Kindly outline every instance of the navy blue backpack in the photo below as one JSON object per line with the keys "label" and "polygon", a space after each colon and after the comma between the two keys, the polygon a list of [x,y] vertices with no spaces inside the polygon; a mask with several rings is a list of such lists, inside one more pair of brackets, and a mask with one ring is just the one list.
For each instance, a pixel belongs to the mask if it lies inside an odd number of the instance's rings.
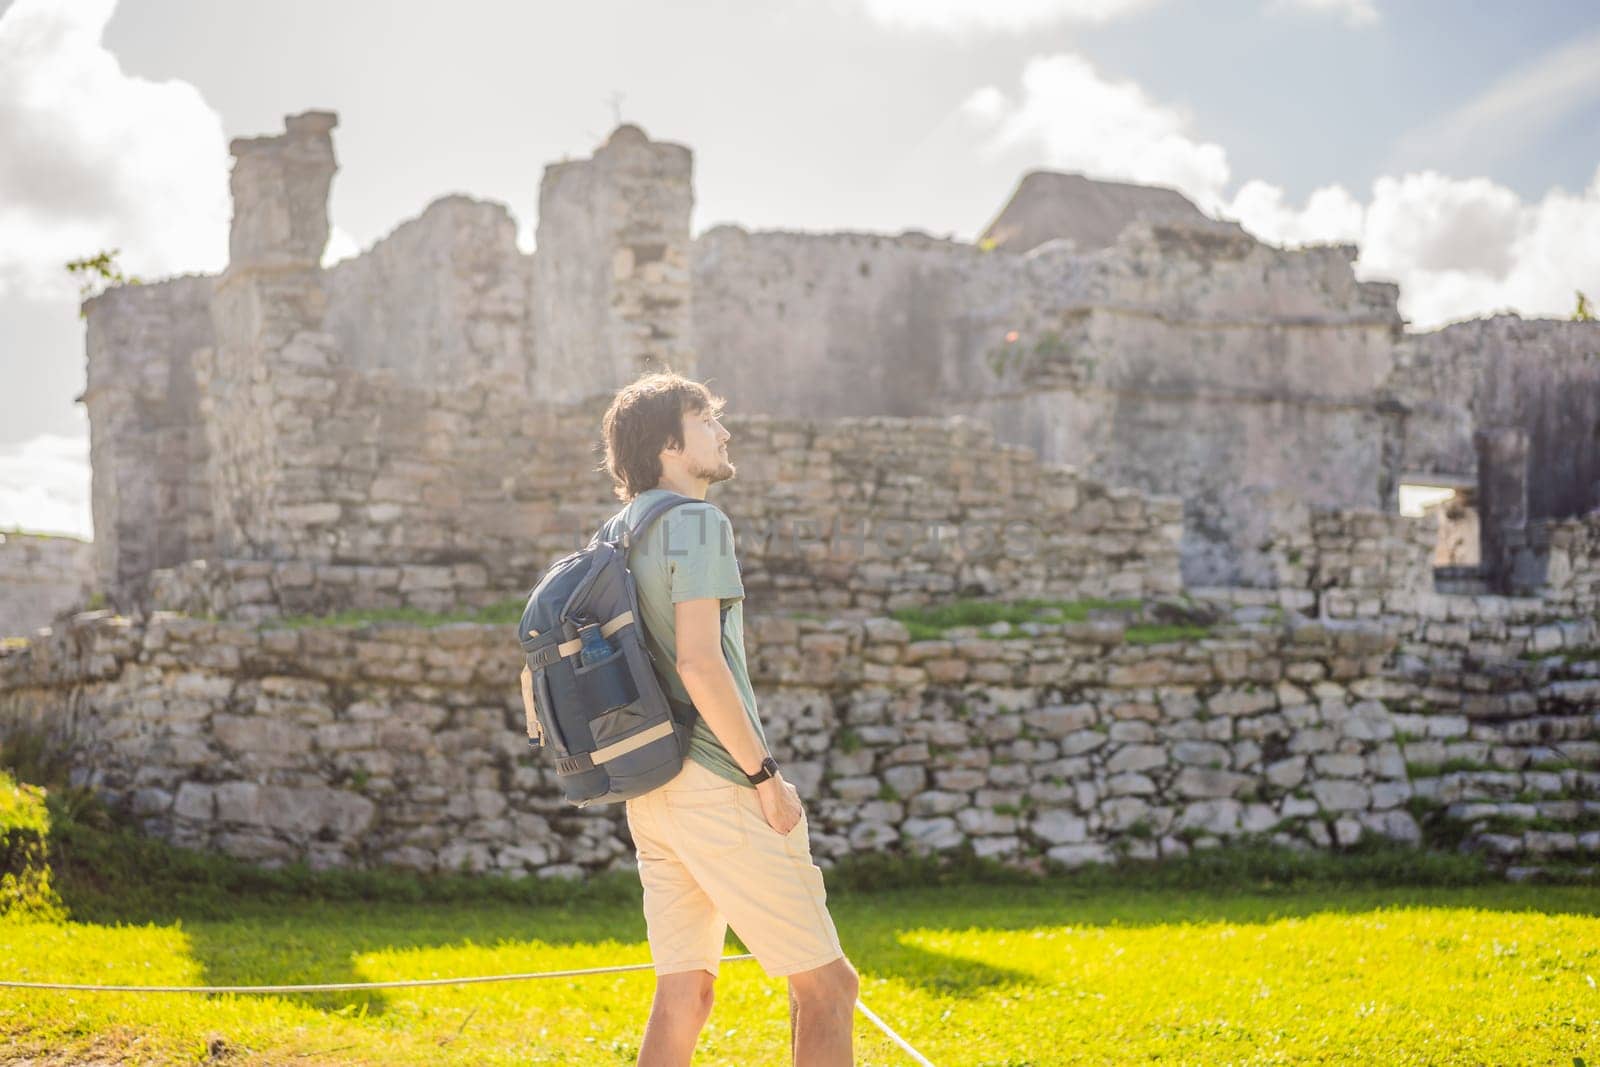
{"label": "navy blue backpack", "polygon": [[685,503],[705,503],[694,497],[675,494],[654,503],[630,530],[622,521],[626,508],[600,527],[586,547],[555,561],[530,593],[518,627],[519,642],[526,659],[525,686],[531,681],[531,706],[535,716],[526,723],[531,747],[553,749],[557,774],[566,799],[578,807],[624,801],[667,783],[681,771],[697,713],[693,705],[675,699],[661,682],[644,637],[634,578],[628,566],[629,550],[667,510]]}

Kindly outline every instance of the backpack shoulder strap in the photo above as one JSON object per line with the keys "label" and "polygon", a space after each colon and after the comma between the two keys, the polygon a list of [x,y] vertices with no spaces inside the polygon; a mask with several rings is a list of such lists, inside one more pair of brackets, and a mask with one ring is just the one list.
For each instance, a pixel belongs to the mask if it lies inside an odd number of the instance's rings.
{"label": "backpack shoulder strap", "polygon": [[[631,526],[623,528],[620,540],[625,551],[635,542],[641,540],[652,525],[659,517],[672,508],[686,503],[708,503],[703,500],[681,494],[673,493],[651,505]],[[615,537],[613,532],[627,511],[626,507],[606,522],[591,541],[591,546],[602,538],[611,539]]]}

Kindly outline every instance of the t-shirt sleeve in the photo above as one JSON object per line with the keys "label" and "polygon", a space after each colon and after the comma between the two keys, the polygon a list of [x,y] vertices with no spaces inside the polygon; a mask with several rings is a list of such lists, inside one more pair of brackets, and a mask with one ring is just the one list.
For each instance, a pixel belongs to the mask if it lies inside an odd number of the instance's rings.
{"label": "t-shirt sleeve", "polygon": [[663,520],[664,534],[662,549],[669,576],[672,603],[713,597],[732,602],[745,595],[736,555],[731,522],[721,510],[711,505],[684,505],[672,510]]}

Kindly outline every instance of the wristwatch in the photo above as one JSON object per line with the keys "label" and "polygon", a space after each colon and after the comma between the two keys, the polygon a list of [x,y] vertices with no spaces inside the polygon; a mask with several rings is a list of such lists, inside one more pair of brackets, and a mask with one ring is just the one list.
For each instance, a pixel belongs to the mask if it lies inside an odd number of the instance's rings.
{"label": "wristwatch", "polygon": [[750,784],[755,785],[767,780],[777,774],[779,769],[774,757],[768,756],[762,760],[759,771],[754,774],[746,774]]}

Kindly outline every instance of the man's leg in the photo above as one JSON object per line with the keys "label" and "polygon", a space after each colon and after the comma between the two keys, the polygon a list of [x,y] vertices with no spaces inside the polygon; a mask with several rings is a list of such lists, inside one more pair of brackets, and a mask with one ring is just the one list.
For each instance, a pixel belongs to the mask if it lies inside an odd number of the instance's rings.
{"label": "man's leg", "polygon": [[639,1067],[688,1067],[700,1033],[712,1010],[715,977],[704,969],[659,976],[638,1059]]}
{"label": "man's leg", "polygon": [[792,1008],[792,1053],[796,1067],[849,1067],[854,1063],[852,1033],[859,982],[857,973],[845,958],[840,958],[822,966],[789,976]]}
{"label": "man's leg", "polygon": [[790,1017],[791,1027],[791,1064],[796,1061],[797,1051],[796,1040],[798,1033],[798,1013],[799,1003],[792,980],[788,985],[789,991]]}

